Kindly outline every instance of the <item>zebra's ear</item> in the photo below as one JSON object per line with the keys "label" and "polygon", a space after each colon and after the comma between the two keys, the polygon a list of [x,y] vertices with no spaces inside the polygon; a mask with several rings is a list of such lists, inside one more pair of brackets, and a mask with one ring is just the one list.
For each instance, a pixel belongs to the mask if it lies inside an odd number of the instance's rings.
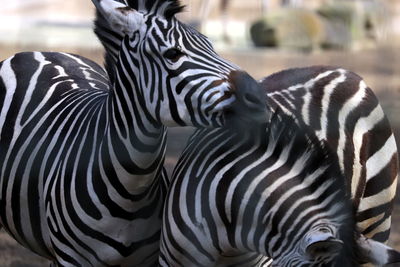
{"label": "zebra's ear", "polygon": [[310,259],[315,259],[319,257],[330,256],[339,254],[343,246],[343,242],[340,240],[335,238],[331,233],[325,232],[321,232],[317,231],[319,232],[315,232],[306,239],[306,247],[305,251],[307,255]]}
{"label": "zebra's ear", "polygon": [[387,264],[400,263],[400,253],[392,248],[384,244],[374,240],[366,238],[361,234],[357,241],[359,256],[358,254],[358,259],[360,263],[370,263],[378,266],[382,266]]}
{"label": "zebra's ear", "polygon": [[127,35],[131,34],[137,30],[143,25],[144,21],[143,14],[120,2],[112,0],[92,0],[97,9],[105,18],[108,22],[110,26],[114,31]]}

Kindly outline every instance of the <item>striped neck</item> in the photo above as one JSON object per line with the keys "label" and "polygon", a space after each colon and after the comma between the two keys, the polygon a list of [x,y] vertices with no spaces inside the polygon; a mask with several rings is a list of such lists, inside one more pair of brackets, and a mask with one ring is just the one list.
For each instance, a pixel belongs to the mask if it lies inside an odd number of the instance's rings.
{"label": "striped neck", "polygon": [[102,145],[102,154],[107,156],[117,176],[122,178],[122,183],[130,193],[136,192],[144,189],[153,182],[154,178],[159,176],[163,165],[166,147],[166,128],[154,119],[147,108],[147,103],[141,93],[143,90],[139,87],[137,67],[129,63],[122,51],[115,68],[115,78],[111,91],[109,95],[107,113],[109,124],[106,135],[108,141]]}
{"label": "striped neck", "polygon": [[[226,192],[219,191],[219,195],[226,195],[221,217],[227,226],[228,237],[226,247],[240,251],[255,252],[274,258],[284,257],[297,252],[309,230],[325,224],[335,230],[339,238],[339,229],[351,218],[350,203],[344,185],[344,180],[333,154],[314,136],[308,130],[297,126],[294,120],[278,110],[273,116],[267,127],[261,135],[265,142],[255,142],[254,135],[241,135],[239,139],[241,144],[239,160],[245,162],[251,159],[253,168],[231,168],[229,176],[221,176],[226,180],[223,187]],[[241,166],[239,162],[231,165]],[[230,144],[234,146],[235,140]],[[228,177],[234,177],[233,181]]]}

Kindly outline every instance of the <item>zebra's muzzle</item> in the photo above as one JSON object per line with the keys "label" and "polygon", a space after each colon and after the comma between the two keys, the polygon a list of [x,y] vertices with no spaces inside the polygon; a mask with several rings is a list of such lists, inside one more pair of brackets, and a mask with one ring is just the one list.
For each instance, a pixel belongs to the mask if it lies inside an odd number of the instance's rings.
{"label": "zebra's muzzle", "polygon": [[229,81],[231,89],[236,98],[236,100],[229,109],[226,115],[226,120],[228,124],[236,125],[237,123],[256,124],[262,124],[267,122],[268,116],[267,117],[266,95],[260,84],[247,73],[242,71],[232,71],[229,75]]}

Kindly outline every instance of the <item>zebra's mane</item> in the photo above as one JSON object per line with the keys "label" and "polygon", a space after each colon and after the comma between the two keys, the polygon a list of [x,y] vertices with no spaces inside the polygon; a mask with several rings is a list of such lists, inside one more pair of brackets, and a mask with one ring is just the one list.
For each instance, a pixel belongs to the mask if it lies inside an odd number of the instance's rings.
{"label": "zebra's mane", "polygon": [[[105,62],[105,67],[111,83],[113,84],[115,72],[114,67],[118,57],[119,49],[123,40],[124,36],[123,34],[115,31],[111,28],[106,18],[97,10],[94,22],[94,32],[102,44],[105,49],[105,54],[104,58]],[[154,13],[163,16],[167,19],[171,19],[178,13],[183,11],[184,7],[179,0],[113,0],[117,2],[123,3],[140,12],[145,14]]]}
{"label": "zebra's mane", "polygon": [[297,159],[303,155],[307,155],[307,159],[302,167],[306,173],[312,172],[318,169],[318,168],[325,169],[323,177],[317,178],[323,181],[327,181],[327,179],[331,179],[336,191],[339,192],[339,201],[344,200],[346,205],[351,202],[350,191],[350,184],[346,180],[340,168],[339,161],[336,152],[329,147],[326,142],[319,140],[315,133],[306,125],[297,123],[295,118],[285,113],[278,107],[274,112],[269,122],[266,127],[266,134],[267,142],[275,144],[275,152],[278,157],[283,150],[288,147],[291,146],[289,158]]}
{"label": "zebra's mane", "polygon": [[153,12],[163,16],[168,19],[172,18],[173,17],[177,14],[183,11],[184,7],[180,2],[179,0],[125,0],[130,7],[141,12],[146,13]]}
{"label": "zebra's mane", "polygon": [[[285,146],[293,142],[294,151],[300,154],[305,152],[310,153],[313,157],[307,162],[311,164],[331,166],[331,169],[336,170],[340,173],[340,168],[337,157],[335,152],[331,150],[325,142],[318,139],[314,132],[308,127],[306,125],[297,123],[294,117],[285,113],[281,108],[277,107],[274,111],[267,126],[267,134],[268,142],[276,142],[280,145]],[[337,178],[344,181],[344,176],[339,174]]]}

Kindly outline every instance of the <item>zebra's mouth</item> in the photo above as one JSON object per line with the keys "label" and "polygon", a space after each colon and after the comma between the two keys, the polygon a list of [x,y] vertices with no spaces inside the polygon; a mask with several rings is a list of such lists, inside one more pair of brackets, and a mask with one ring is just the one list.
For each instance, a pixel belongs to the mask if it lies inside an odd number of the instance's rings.
{"label": "zebra's mouth", "polygon": [[205,121],[212,121],[211,125],[215,127],[234,125],[243,124],[243,123],[256,125],[267,121],[265,93],[260,84],[245,72],[239,71],[233,71],[229,74],[228,79],[215,81],[207,87],[207,92],[202,98],[204,102],[202,103],[208,103],[203,114]]}

